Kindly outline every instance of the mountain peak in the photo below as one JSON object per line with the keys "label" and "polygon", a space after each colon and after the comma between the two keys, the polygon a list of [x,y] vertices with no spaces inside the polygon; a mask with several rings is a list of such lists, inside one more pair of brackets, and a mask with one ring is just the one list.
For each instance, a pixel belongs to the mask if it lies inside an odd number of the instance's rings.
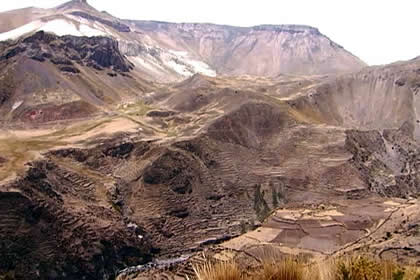
{"label": "mountain peak", "polygon": [[61,10],[81,9],[82,10],[95,10],[92,6],[91,7],[87,1],[88,0],[72,0],[70,1],[65,3],[57,7],[56,9]]}
{"label": "mountain peak", "polygon": [[73,1],[73,3],[88,4],[87,1],[88,0],[71,0],[70,3],[72,3]]}

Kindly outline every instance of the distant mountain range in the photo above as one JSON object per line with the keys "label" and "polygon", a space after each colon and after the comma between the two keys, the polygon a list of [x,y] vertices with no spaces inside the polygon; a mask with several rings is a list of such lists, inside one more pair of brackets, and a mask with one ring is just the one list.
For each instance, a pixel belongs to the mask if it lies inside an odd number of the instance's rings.
{"label": "distant mountain range", "polygon": [[246,28],[209,24],[183,23],[172,23],[148,21],[121,20],[105,12],[99,12],[85,1],[74,0],[51,9],[27,8],[0,14],[0,40],[16,39],[22,36],[41,30],[59,35],[90,36],[108,36],[118,41],[120,50],[146,78],[165,82],[179,80],[197,73],[201,73],[209,76],[246,74],[268,76],[272,77],[281,74],[323,74],[353,71],[365,67],[365,63],[312,27],[295,25],[265,25]]}

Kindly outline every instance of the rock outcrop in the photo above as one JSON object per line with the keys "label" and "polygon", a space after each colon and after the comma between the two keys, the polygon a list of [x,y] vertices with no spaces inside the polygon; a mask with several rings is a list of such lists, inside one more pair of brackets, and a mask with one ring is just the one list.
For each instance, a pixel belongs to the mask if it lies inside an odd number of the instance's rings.
{"label": "rock outcrop", "polygon": [[97,70],[102,70],[105,68],[121,72],[129,72],[133,67],[130,63],[120,52],[116,41],[106,37],[93,37],[89,38],[85,37],[67,36],[59,37],[55,35],[40,31],[31,36],[27,37],[15,44],[11,44],[3,53],[0,57],[0,60],[8,60],[20,54],[24,55],[38,61],[43,62],[47,60],[57,65],[63,65],[72,66],[75,64],[91,67]]}

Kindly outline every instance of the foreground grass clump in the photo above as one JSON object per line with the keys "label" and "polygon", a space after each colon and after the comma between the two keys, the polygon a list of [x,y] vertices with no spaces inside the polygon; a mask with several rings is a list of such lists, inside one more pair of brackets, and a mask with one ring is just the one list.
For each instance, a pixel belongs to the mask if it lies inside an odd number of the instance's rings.
{"label": "foreground grass clump", "polygon": [[194,268],[197,276],[197,280],[235,280],[244,279],[240,270],[236,264],[232,262],[222,262],[215,264],[206,264],[198,268]]}
{"label": "foreground grass clump", "polygon": [[306,268],[301,264],[295,261],[288,259],[285,260],[264,262],[262,269],[255,273],[252,278],[256,280],[259,279],[266,279],[275,280],[279,279],[284,280],[306,280],[305,276]]}
{"label": "foreground grass clump", "polygon": [[196,280],[297,280],[420,280],[420,268],[416,267],[404,267],[388,261],[381,261],[364,257],[355,257],[309,264],[300,261],[289,259],[264,261],[261,266],[252,270],[242,270],[233,262],[209,264],[194,269],[196,273]]}
{"label": "foreground grass clump", "polygon": [[337,266],[337,280],[354,280],[361,279],[378,280],[385,279],[381,277],[384,276],[380,264],[377,262],[364,257],[358,257],[360,258],[355,258],[344,261],[339,261]]}
{"label": "foreground grass clump", "polygon": [[420,280],[420,268],[412,267],[403,267],[389,261],[379,261],[363,257],[356,257],[337,261],[333,269],[335,269],[335,277],[333,280],[395,280]]}

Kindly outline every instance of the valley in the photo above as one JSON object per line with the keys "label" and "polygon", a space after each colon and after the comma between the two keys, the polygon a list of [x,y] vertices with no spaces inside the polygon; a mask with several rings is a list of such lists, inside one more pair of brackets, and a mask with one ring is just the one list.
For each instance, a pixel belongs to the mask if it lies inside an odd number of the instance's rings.
{"label": "valley", "polygon": [[[0,91],[0,275],[13,275],[14,279],[183,279],[194,277],[193,266],[209,260],[232,260],[256,266],[266,255],[297,256],[316,262],[358,253],[420,266],[419,163],[419,119],[420,59],[370,67],[312,27],[289,25],[245,28],[204,24],[183,24],[122,20],[92,8],[86,1],[74,0],[53,9],[24,9],[1,14],[0,33]],[[57,32],[57,20],[75,32]]]}

